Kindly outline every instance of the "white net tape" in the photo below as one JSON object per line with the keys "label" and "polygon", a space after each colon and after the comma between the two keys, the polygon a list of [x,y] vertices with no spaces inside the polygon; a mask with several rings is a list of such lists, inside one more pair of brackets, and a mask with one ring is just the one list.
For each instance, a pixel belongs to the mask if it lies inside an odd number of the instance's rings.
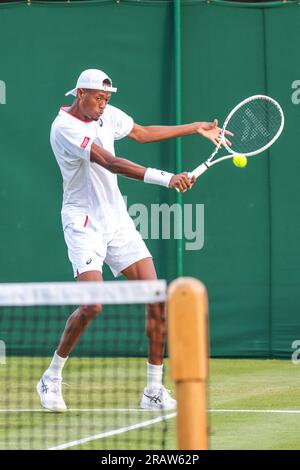
{"label": "white net tape", "polygon": [[90,282],[42,283],[4,283],[0,284],[0,306],[22,306],[45,305],[91,305],[96,303],[107,304],[137,304],[161,302],[166,301],[166,294],[167,286],[165,280],[158,280],[154,281],[122,281]]}

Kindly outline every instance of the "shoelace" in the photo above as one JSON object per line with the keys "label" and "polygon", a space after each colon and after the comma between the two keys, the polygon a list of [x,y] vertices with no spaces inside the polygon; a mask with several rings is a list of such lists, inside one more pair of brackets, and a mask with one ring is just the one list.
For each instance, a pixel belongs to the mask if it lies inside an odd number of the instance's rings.
{"label": "shoelace", "polygon": [[61,391],[62,379],[58,379],[54,378],[55,379],[50,379],[48,380],[52,383],[51,384],[49,388],[49,391],[58,395],[60,395]]}

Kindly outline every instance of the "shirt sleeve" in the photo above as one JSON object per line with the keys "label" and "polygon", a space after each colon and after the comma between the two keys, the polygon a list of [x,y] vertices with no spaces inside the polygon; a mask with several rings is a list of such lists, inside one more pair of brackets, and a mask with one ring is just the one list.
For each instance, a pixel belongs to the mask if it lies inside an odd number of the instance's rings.
{"label": "shirt sleeve", "polygon": [[132,118],[124,112],[117,108],[113,107],[114,119],[114,140],[119,140],[127,136],[131,131],[134,125],[134,122]]}
{"label": "shirt sleeve", "polygon": [[62,150],[71,157],[75,158],[79,158],[90,161],[90,156],[91,146],[94,140],[91,134],[80,131],[71,127],[59,127],[56,131],[55,136],[56,144],[61,147]]}

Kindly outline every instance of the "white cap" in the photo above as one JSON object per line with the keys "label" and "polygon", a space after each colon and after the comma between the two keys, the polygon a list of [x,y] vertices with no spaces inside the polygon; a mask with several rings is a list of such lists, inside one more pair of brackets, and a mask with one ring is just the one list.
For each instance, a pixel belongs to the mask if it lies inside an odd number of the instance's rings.
{"label": "white cap", "polygon": [[109,80],[112,86],[112,81],[108,75],[102,71],[97,69],[89,69],[82,72],[79,77],[75,88],[65,93],[65,96],[70,95],[77,96],[77,88],[94,89],[101,90],[111,92],[116,92],[118,89],[102,83],[106,80]]}

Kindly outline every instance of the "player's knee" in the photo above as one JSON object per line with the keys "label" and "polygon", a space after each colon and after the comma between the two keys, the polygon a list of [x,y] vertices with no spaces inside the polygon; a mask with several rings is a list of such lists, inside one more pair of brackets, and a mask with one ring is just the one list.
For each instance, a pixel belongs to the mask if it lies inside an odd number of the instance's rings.
{"label": "player's knee", "polygon": [[86,320],[90,321],[94,319],[102,310],[102,305],[98,304],[94,304],[96,305],[91,305],[85,306],[81,308],[82,312],[82,314]]}

